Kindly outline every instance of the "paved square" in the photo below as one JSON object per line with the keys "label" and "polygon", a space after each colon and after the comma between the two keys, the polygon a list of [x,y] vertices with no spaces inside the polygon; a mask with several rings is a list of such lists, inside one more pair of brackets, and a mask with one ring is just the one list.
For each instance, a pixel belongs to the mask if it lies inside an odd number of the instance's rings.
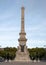
{"label": "paved square", "polygon": [[0,64],[1,65],[46,65],[46,62],[3,62],[1,63]]}

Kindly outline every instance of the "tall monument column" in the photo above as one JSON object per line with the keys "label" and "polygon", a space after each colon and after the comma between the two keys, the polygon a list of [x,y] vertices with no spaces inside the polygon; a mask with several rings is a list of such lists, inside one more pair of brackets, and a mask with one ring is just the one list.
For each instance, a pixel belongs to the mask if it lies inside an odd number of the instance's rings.
{"label": "tall monument column", "polygon": [[25,31],[24,22],[24,7],[22,7],[21,10],[21,29],[20,34],[19,32],[20,38],[18,40],[20,45],[26,45],[26,42],[27,40],[25,36],[26,35]]}
{"label": "tall monument column", "polygon": [[29,55],[26,44],[27,39],[26,38],[25,28],[24,25],[25,25],[24,22],[24,12],[25,8],[23,6],[21,9],[21,30],[19,34],[20,36],[18,40],[19,44],[18,49],[16,53],[16,57],[15,60],[20,61],[29,61],[30,60]]}
{"label": "tall monument column", "polygon": [[25,32],[24,27],[24,7],[22,7],[21,10],[21,33],[24,33]]}

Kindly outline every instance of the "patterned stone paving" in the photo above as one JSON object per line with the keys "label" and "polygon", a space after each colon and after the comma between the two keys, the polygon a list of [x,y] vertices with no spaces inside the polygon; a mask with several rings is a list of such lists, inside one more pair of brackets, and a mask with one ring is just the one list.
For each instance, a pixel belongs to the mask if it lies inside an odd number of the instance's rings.
{"label": "patterned stone paving", "polygon": [[1,65],[46,65],[46,62],[3,62],[1,63],[0,64]]}

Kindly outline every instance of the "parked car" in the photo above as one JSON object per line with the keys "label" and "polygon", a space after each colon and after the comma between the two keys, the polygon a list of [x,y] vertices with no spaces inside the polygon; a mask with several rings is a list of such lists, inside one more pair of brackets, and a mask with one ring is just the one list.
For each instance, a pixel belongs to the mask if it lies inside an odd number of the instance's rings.
{"label": "parked car", "polygon": [[0,57],[0,62],[4,62],[4,58]]}

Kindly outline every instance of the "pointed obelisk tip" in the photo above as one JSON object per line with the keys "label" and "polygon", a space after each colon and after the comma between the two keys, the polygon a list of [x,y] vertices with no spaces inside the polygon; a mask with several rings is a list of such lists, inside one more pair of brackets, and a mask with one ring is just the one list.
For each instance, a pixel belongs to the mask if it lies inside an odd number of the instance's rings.
{"label": "pointed obelisk tip", "polygon": [[22,0],[22,7],[20,8],[24,9],[24,1]]}

